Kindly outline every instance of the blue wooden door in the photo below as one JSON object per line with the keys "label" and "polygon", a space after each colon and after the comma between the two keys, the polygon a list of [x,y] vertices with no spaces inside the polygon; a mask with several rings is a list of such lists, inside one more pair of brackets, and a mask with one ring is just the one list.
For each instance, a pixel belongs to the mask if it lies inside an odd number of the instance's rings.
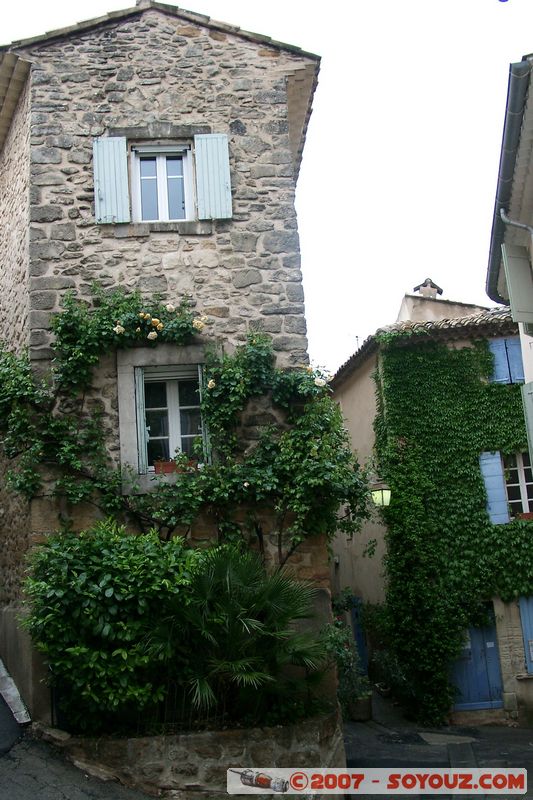
{"label": "blue wooden door", "polygon": [[491,623],[481,628],[469,628],[466,634],[464,645],[461,655],[452,666],[451,681],[458,691],[457,698],[454,708],[458,710],[471,710],[503,707],[502,694],[502,683],[495,623]]}

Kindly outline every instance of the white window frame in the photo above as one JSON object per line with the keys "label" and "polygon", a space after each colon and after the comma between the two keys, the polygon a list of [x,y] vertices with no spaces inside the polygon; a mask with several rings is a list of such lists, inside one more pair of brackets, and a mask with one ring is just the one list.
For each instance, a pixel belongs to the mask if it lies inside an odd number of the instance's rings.
{"label": "white window frame", "polygon": [[[133,145],[131,149],[132,184],[132,216],[134,222],[157,222],[188,221],[196,219],[195,207],[193,161],[191,145],[168,145],[167,146]],[[185,216],[178,218],[170,218],[168,206],[166,158],[170,156],[182,156],[185,206]],[[154,219],[142,219],[141,190],[141,176],[140,163],[143,156],[156,157],[156,171],[158,210],[158,216]]]}
{"label": "white window frame", "polygon": [[[123,492],[127,494],[133,491],[146,492],[151,491],[155,486],[153,473],[139,471],[144,465],[139,463],[139,442],[141,438],[139,430],[136,398],[138,390],[136,383],[136,369],[141,367],[147,369],[184,367],[202,369],[205,361],[204,345],[189,344],[176,349],[176,344],[162,343],[154,348],[143,348],[119,349],[116,354],[117,364],[118,414],[120,445],[120,464],[124,471]],[[157,476],[157,480],[171,482],[175,480],[175,474]],[[209,458],[208,432],[204,429],[204,445]]]}
{"label": "white window frame", "polygon": [[[524,465],[522,451],[512,454],[516,460],[516,467],[518,475],[518,483],[510,483],[507,476],[508,467],[505,463],[505,458],[502,456],[502,464],[504,472],[504,478],[509,507],[509,513],[511,517],[521,513],[530,513],[529,505],[530,501],[527,494],[527,486],[533,484],[526,481],[525,471],[526,467]],[[512,487],[518,486],[520,491],[521,511],[516,511],[514,507],[518,502],[518,500],[510,500],[508,489]],[[531,501],[533,503],[533,498]]]}
{"label": "white window frame", "polygon": [[[200,409],[203,374],[202,365],[198,364],[189,366],[139,367],[134,368],[135,378],[138,460],[138,474],[154,473],[154,466],[148,465],[148,443],[150,439],[149,429],[146,425],[145,383],[164,383],[166,387],[168,420],[169,459],[175,458],[176,453],[181,452],[182,437],[181,428],[181,411],[192,408]],[[200,393],[197,406],[184,406],[179,403],[179,380],[190,380],[197,379]],[[185,438],[195,439],[201,437],[204,442],[204,450],[206,446],[204,425],[198,435],[184,435]]]}

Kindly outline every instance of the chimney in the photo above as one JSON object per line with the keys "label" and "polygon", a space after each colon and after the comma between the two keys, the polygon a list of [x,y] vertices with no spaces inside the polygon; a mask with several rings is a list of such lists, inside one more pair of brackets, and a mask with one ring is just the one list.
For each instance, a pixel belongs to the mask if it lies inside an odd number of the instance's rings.
{"label": "chimney", "polygon": [[436,299],[437,294],[442,295],[444,291],[438,285],[433,282],[431,278],[426,278],[424,282],[417,286],[412,290],[415,292],[419,292],[423,297],[432,299]]}

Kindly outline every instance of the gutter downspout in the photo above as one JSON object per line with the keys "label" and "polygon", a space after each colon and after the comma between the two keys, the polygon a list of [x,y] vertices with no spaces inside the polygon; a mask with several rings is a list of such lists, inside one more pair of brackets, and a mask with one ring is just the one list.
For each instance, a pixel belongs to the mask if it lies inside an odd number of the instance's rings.
{"label": "gutter downspout", "polygon": [[510,226],[525,230],[529,232],[531,239],[532,249],[533,253],[533,227],[523,223],[510,219],[507,214],[504,208],[500,208],[500,217],[504,224]]}
{"label": "gutter downspout", "polygon": [[526,99],[530,83],[531,65],[528,57],[524,57],[522,61],[510,64],[505,118],[498,175],[498,181],[494,208],[486,286],[486,292],[493,301],[506,304],[508,300],[500,295],[498,288],[498,281],[501,264],[501,246],[504,240],[505,232],[505,224],[500,214],[501,209],[507,209],[511,197],[512,185],[519,143]]}

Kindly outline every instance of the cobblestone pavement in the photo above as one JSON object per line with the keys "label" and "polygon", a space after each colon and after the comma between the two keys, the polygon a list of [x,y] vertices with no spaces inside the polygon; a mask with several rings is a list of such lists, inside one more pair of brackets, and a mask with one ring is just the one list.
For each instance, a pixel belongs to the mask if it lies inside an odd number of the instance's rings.
{"label": "cobblestone pavement", "polygon": [[147,800],[148,796],[140,792],[128,789],[114,782],[105,782],[87,775],[66,760],[62,754],[52,746],[40,741],[35,740],[26,734],[13,746],[9,752],[0,757],[0,800]]}

